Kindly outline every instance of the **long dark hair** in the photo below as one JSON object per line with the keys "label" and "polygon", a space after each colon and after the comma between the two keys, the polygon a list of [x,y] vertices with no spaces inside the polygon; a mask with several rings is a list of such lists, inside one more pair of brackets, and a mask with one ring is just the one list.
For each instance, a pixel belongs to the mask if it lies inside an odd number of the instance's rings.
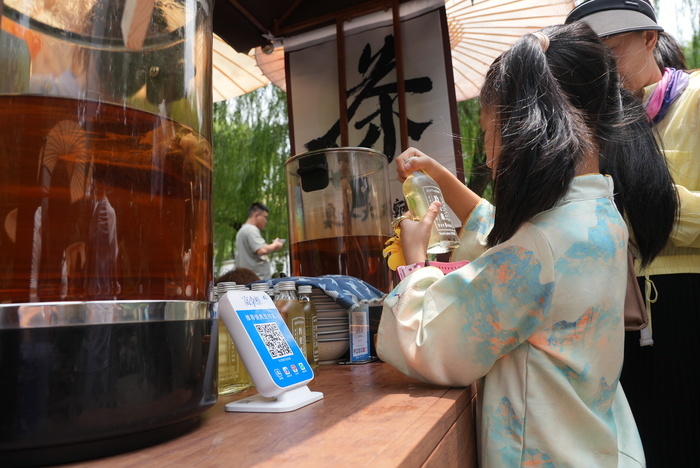
{"label": "long dark hair", "polygon": [[685,56],[682,47],[674,37],[665,32],[659,32],[656,46],[653,52],[656,63],[662,72],[667,67],[681,70],[685,70],[688,68]]}
{"label": "long dark hair", "polygon": [[643,109],[636,98],[628,90],[621,90],[621,100],[626,116],[626,125],[615,126],[619,134],[618,138],[606,141],[601,154],[600,164],[601,172],[610,174],[614,180],[616,205],[626,219],[631,229],[630,243],[637,247],[643,268],[648,266],[664,247],[673,228],[679,208],[678,195],[664,155],[659,149]]}
{"label": "long dark hair", "polygon": [[[501,146],[494,183],[495,222],[487,243],[491,247],[512,237],[522,224],[541,212],[551,208],[566,192],[579,167],[592,152],[601,153],[601,172],[612,175],[617,194],[616,203],[621,213],[627,216],[637,241],[643,264],[648,264],[664,247],[673,226],[677,208],[676,194],[665,160],[656,143],[639,104],[621,88],[613,54],[584,22],[578,22],[568,25],[547,27],[541,31],[550,40],[546,52],[537,36],[529,34],[522,37],[490,66],[480,97],[483,106],[494,111],[501,136]],[[654,174],[640,178],[639,171],[650,166]],[[659,216],[652,221],[647,216],[643,221],[639,215],[640,211]]]}

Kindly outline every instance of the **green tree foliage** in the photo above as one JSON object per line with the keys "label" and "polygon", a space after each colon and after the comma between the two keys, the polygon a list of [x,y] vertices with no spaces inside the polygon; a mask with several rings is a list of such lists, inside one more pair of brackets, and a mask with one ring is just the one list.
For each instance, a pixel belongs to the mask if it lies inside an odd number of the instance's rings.
{"label": "green tree foliage", "polygon": [[676,8],[676,18],[686,18],[689,16],[691,19],[689,23],[692,29],[692,37],[684,41],[680,38],[675,38],[682,43],[684,53],[688,69],[692,70],[700,68],[700,2],[697,0],[683,0],[679,3],[663,2],[659,0],[654,0],[653,3],[656,10],[658,11],[663,8]]}
{"label": "green tree foliage", "polygon": [[691,42],[684,48],[684,52],[686,57],[687,64],[689,69],[700,69],[700,32],[696,32],[693,37]]}
{"label": "green tree foliage", "polygon": [[[288,239],[287,203],[284,165],[289,155],[289,141],[286,94],[272,85],[268,86],[234,99],[214,104],[213,133],[214,166],[213,181],[213,202],[215,267],[218,271],[223,262],[234,257],[236,232],[247,219],[247,210],[252,203],[257,201],[266,204],[270,210],[268,224],[263,235],[269,243],[276,237]],[[287,254],[286,248],[272,255],[272,260],[278,260]]]}
{"label": "green tree foliage", "polygon": [[465,181],[471,190],[480,195],[489,198],[491,191],[491,171],[486,165],[486,154],[485,156],[483,133],[479,124],[480,108],[478,97],[470,100],[459,102],[457,108],[461,137],[461,142],[463,158]]}

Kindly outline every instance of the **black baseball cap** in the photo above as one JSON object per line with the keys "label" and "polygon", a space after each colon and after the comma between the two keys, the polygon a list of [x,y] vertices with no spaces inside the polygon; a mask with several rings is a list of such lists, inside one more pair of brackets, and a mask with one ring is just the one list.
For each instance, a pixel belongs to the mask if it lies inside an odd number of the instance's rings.
{"label": "black baseball cap", "polygon": [[585,22],[601,37],[628,32],[650,30],[663,31],[662,27],[657,24],[653,6],[643,0],[588,0],[573,9],[567,17],[565,23],[568,24],[580,20]]}

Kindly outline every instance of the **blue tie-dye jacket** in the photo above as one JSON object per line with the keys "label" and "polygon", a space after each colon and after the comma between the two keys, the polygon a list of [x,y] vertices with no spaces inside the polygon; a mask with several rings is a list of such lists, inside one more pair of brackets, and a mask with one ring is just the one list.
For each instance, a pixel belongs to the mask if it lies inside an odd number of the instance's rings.
{"label": "blue tie-dye jacket", "polygon": [[484,241],[493,223],[493,206],[482,200],[467,220],[461,234],[463,245],[452,257],[472,260],[468,265],[445,276],[436,268],[421,268],[403,280],[385,299],[378,339],[378,356],[413,378],[449,386],[465,386],[477,381],[478,396],[477,427],[480,468],[517,466],[578,467],[644,466],[644,456],[634,421],[619,381],[623,357],[624,326],[622,313],[627,275],[627,229],[613,202],[612,179],[598,174],[576,177],[566,195],[557,205],[526,222],[511,239],[485,251]]}

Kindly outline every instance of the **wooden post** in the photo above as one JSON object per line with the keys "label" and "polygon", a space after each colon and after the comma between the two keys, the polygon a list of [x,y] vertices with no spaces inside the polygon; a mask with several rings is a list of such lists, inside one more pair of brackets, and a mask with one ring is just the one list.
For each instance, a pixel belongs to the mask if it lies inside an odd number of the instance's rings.
{"label": "wooden post", "polygon": [[340,112],[340,130],[341,146],[345,147],[349,146],[348,118],[347,109],[347,89],[345,51],[345,43],[343,23],[343,18],[339,17],[336,21],[336,30],[338,82],[339,114]]}
{"label": "wooden post", "polygon": [[402,37],[400,13],[398,0],[394,0],[392,5],[393,21],[393,27],[395,50],[396,71],[399,109],[400,141],[402,152],[408,148],[408,135],[407,120],[405,86],[404,70]]}

